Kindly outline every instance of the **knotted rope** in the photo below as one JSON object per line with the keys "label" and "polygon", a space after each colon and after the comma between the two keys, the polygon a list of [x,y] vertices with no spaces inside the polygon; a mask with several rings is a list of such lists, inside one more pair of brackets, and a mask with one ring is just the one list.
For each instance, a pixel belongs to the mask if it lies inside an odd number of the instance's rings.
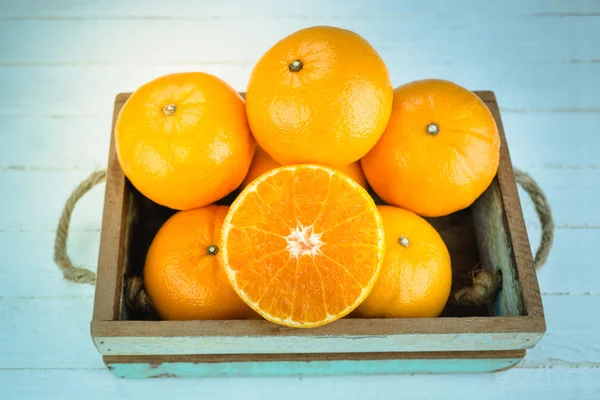
{"label": "knotted rope", "polygon": [[[96,280],[96,273],[87,269],[75,266],[67,253],[67,242],[72,214],[77,203],[81,198],[95,186],[106,179],[106,170],[94,171],[90,176],[80,183],[70,195],[63,209],[57,228],[54,249],[54,261],[61,269],[65,279],[76,283],[95,284]],[[151,315],[153,308],[152,304],[145,292],[143,286],[143,281],[141,277],[133,276],[126,279],[125,286],[125,303],[129,309],[147,315]]]}
{"label": "knotted rope", "polygon": [[[514,168],[516,182],[523,188],[533,201],[542,229],[542,236],[540,245],[534,257],[534,265],[537,271],[544,265],[547,259],[553,243],[555,225],[552,217],[551,210],[545,195],[542,189],[530,175],[521,170]],[[472,274],[472,286],[463,288],[453,293],[451,299],[455,304],[464,305],[473,305],[480,306],[489,303],[500,288],[502,283],[501,275],[498,273],[493,273],[485,269],[475,269]]]}
{"label": "knotted rope", "polygon": [[106,177],[106,170],[94,172],[86,179],[79,184],[69,197],[64,207],[57,227],[54,250],[54,261],[62,270],[65,279],[79,283],[95,284],[96,278],[96,274],[89,270],[74,266],[66,251],[68,237],[71,217],[76,204],[84,195],[96,185],[104,181]]}

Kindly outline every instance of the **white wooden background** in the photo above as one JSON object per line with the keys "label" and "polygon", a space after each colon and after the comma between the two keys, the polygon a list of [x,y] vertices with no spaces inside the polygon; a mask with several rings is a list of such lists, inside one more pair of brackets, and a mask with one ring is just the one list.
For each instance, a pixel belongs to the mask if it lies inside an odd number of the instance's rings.
{"label": "white wooden background", "polygon": [[[35,398],[193,398],[244,399],[299,398],[431,398],[600,399],[600,239],[600,95],[600,0],[505,0],[485,3],[477,0],[335,1],[316,0],[259,2],[171,0],[151,1],[0,0],[0,399]],[[271,44],[297,29],[318,24],[334,25],[358,31],[378,49],[390,68],[394,85],[425,77],[447,78],[472,89],[492,89],[497,93],[515,166],[529,171],[546,190],[557,222],[556,243],[547,265],[539,274],[548,327],[547,335],[516,369],[494,374],[435,376],[400,376],[177,380],[169,379],[136,381],[116,379],[105,368],[88,335],[94,288],[64,282],[51,258],[55,226],[64,201],[72,189],[94,169],[105,167],[114,94],[132,90],[154,77],[174,71],[201,70],[218,75],[243,91],[254,62]],[[74,216],[70,252],[79,263],[93,267],[97,258],[103,187],[98,187],[82,201]],[[540,230],[530,200],[523,198],[525,216],[533,247],[538,247]]]}

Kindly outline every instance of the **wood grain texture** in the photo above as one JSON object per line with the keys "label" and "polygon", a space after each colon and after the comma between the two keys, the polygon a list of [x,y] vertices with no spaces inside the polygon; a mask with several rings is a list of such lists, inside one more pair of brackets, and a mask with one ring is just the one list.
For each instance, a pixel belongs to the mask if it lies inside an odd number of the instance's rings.
{"label": "wood grain texture", "polygon": [[[500,180],[496,177],[488,188],[475,202],[471,208],[482,267],[493,274],[501,271],[502,281],[502,286],[493,303],[490,307],[493,311],[493,315],[506,316],[519,316],[524,314],[521,286],[517,274],[517,263],[514,246],[509,235],[507,222],[508,216],[505,207],[503,196],[518,196],[515,186],[514,191],[507,190],[503,193],[500,189]],[[501,142],[501,148],[508,152],[502,123],[495,96],[492,92],[478,92],[492,113],[497,123]],[[506,170],[505,164],[510,162],[510,158],[501,156],[499,170]],[[521,224],[523,231],[525,229],[522,217],[513,223]],[[527,242],[527,250],[531,259],[530,246]],[[511,179],[514,185],[514,174]],[[533,267],[531,263],[529,267]]]}
{"label": "wood grain texture", "polygon": [[114,138],[114,127],[118,113],[128,96],[118,95],[115,102],[107,171],[106,187],[102,225],[94,306],[93,319],[99,321],[107,321],[120,319],[123,284],[123,279],[126,257],[127,229],[128,196],[126,196],[126,185],[125,178],[118,161],[115,149]]}
{"label": "wood grain texture", "polygon": [[225,336],[233,338],[254,337],[300,337],[309,338],[313,336],[323,339],[341,336],[366,336],[410,334],[409,335],[479,333],[500,333],[515,334],[520,332],[543,333],[544,327],[536,317],[465,317],[461,318],[406,318],[400,319],[386,318],[378,319],[344,318],[320,327],[308,329],[296,329],[274,324],[264,320],[232,320],[176,321],[92,321],[92,328],[94,337],[165,337],[214,337]]}
{"label": "wood grain texture", "polygon": [[495,275],[499,270],[502,274],[502,282],[500,290],[490,308],[493,310],[493,315],[502,316],[522,316],[524,311],[521,289],[517,274],[514,253],[506,225],[506,217],[497,178],[495,178],[490,186],[472,206],[473,214],[473,219],[479,251],[481,267]]}
{"label": "wood grain texture", "polygon": [[[412,61],[424,65],[431,63],[477,64],[482,60],[499,61],[540,62],[559,59],[564,62],[584,59],[597,49],[597,44],[591,43],[587,46],[569,46],[574,37],[584,34],[599,36],[600,28],[593,18],[583,18],[578,21],[566,18],[523,18],[518,29],[511,29],[517,22],[514,17],[480,13],[449,16],[427,13],[413,14],[391,13],[369,18],[337,17],[333,18],[325,12],[325,8],[307,24],[305,18],[281,15],[275,20],[269,15],[263,15],[259,6],[251,15],[225,18],[146,18],[136,19],[118,18],[102,20],[63,19],[25,20],[0,20],[0,30],[17,32],[21,35],[7,35],[0,44],[0,64],[10,65],[121,64],[154,64],[167,60],[174,65],[204,62],[253,63],[279,39],[310,25],[337,25],[361,34],[374,46],[387,62],[396,53],[395,60]],[[124,35],[133,30],[144,34],[127,36],[126,45],[116,46],[110,44],[123,39]],[[187,42],[191,37],[195,38],[195,47],[205,51],[190,51]],[[422,30],[426,23],[437,24],[436,29]],[[62,43],[61,51],[55,51],[55,43]],[[396,11],[401,11],[402,5],[398,4]],[[477,35],[479,40],[468,40]],[[151,51],[159,47],[161,52]],[[170,36],[162,35],[169,30]]]}
{"label": "wood grain texture", "polygon": [[235,355],[185,356],[143,356],[131,357],[105,356],[104,361],[113,374],[119,377],[128,378],[180,377],[209,377],[222,376],[226,377],[247,376],[290,376],[365,375],[433,373],[444,373],[491,372],[514,367],[525,355],[524,350],[510,352],[467,352],[445,353],[357,353],[319,354]]}
{"label": "wood grain texture", "polygon": [[313,400],[350,399],[386,399],[400,397],[416,400],[447,399],[455,397],[470,399],[558,399],[597,400],[600,395],[600,388],[597,384],[598,371],[588,368],[547,368],[524,369],[516,367],[501,373],[487,374],[427,375],[423,374],[388,376],[331,376],[327,377],[235,378],[182,379],[118,380],[106,369],[50,370],[26,370],[0,371],[0,386],[8,399],[37,399],[52,398],[60,393],[65,398],[65,382],[70,382],[67,394],[92,400],[99,399],[129,400],[133,398],[145,398],[168,397],[180,399],[203,399],[238,400],[242,397],[247,400],[309,399]]}
{"label": "wood grain texture", "polygon": [[507,142],[498,107],[494,94],[490,92],[481,95],[496,120],[501,141],[500,154],[500,163],[497,175],[498,186],[500,190],[509,235],[515,260],[518,279],[522,291],[524,310],[526,315],[543,318],[543,308],[537,276],[533,263],[531,249],[523,217],[519,195],[517,189],[511,160]]}
{"label": "wood grain texture", "polygon": [[306,354],[300,353],[278,354],[221,354],[199,355],[169,355],[157,356],[153,355],[123,356],[103,356],[103,361],[107,364],[145,363],[156,366],[166,362],[171,363],[177,362],[186,363],[207,363],[238,362],[243,363],[261,361],[265,362],[282,361],[296,361],[300,362],[317,361],[327,361],[346,360],[350,361],[363,360],[383,360],[406,359],[436,360],[440,358],[461,359],[480,359],[523,358],[526,350],[515,350],[513,351],[485,351],[437,352],[408,352],[386,353],[382,352],[376,353],[320,353]]}
{"label": "wood grain texture", "polygon": [[507,351],[531,348],[542,338],[543,332],[518,332],[516,333],[480,333],[434,334],[371,335],[363,337],[357,337],[353,335],[341,336],[341,335],[324,338],[317,336],[276,336],[267,338],[263,337],[233,337],[225,335],[213,336],[144,337],[126,336],[95,336],[94,342],[99,352],[104,355],[150,355],[209,354],[265,354],[292,353],[389,352],[426,352],[469,351]]}
{"label": "wood grain texture", "polygon": [[[0,99],[0,115],[15,116],[30,116],[29,110],[36,108],[36,116],[66,117],[71,116],[94,116],[110,114],[115,92],[134,90],[149,80],[168,73],[198,70],[218,76],[240,91],[245,90],[255,60],[240,64],[225,62],[193,60],[186,64],[174,62],[166,55],[153,63],[145,59],[123,64],[76,65],[28,66],[1,66],[0,88],[8,95],[21,97],[18,103],[7,98]],[[384,60],[389,65],[398,65],[390,69],[392,84],[396,86],[413,80],[434,77],[452,80],[468,88],[493,88],[501,103],[503,116],[515,114],[529,116],[528,121],[545,125],[543,118],[536,118],[537,113],[546,116],[553,114],[596,114],[600,112],[600,99],[595,95],[600,89],[600,83],[596,81],[600,67],[597,63],[571,63],[560,60],[548,63],[515,61],[509,64],[480,59],[449,64],[450,61],[435,63],[431,60],[407,60],[408,49],[394,48]],[[215,58],[220,56],[221,47],[214,46],[201,52]],[[126,36],[131,28],[128,24],[119,37]],[[75,107],[72,99],[87,99]],[[101,124],[106,127],[110,122],[109,116]],[[557,76],[569,77],[559,81],[553,79]],[[86,95],[91,92],[95,94],[92,99]],[[55,95],[62,88],[63,96]],[[546,82],[555,80],[550,88]],[[73,81],[73,76],[77,76],[77,85]],[[265,50],[272,44],[265,44]],[[106,130],[101,133],[105,139]],[[576,91],[568,90],[577,87]]]}
{"label": "wood grain texture", "polygon": [[98,351],[105,355],[181,354],[229,354],[353,352],[445,351],[494,350],[510,350],[530,348],[538,342],[543,334],[543,322],[534,317],[475,317],[467,318],[411,319],[384,319],[378,320],[356,319],[343,319],[319,328],[304,330],[281,327],[266,321],[98,321],[92,321],[92,335]]}
{"label": "wood grain texture", "polygon": [[[93,297],[75,295],[59,297],[0,298],[0,313],[3,317],[0,327],[0,370],[15,369],[80,369],[105,367],[99,354],[90,336],[89,322],[93,304]],[[595,315],[600,307],[600,296],[563,295],[561,296],[544,296],[544,302],[547,312],[548,333],[544,337],[533,349],[528,349],[526,359],[517,367],[538,368],[549,368],[554,365],[564,368],[600,368],[600,344],[596,337],[600,327],[600,320],[588,317]],[[55,282],[48,279],[48,286]],[[27,347],[23,348],[22,343],[27,343]]]}
{"label": "wood grain texture", "polygon": [[[600,41],[596,41],[600,4],[597,0],[510,0],[482,5],[480,1],[400,0],[311,0],[283,4],[275,0],[256,3],[225,0],[175,0],[167,2],[72,0],[19,0],[0,5],[0,20],[12,22],[1,25],[0,98],[0,242],[3,253],[0,271],[0,386],[5,399],[69,398],[114,399],[173,397],[180,399],[288,399],[374,398],[448,399],[459,395],[463,399],[599,399],[600,351],[598,305],[600,218],[595,200],[600,197],[600,176],[597,157],[600,135],[590,134],[590,128],[600,124]],[[311,377],[180,380],[116,380],[105,368],[89,337],[88,322],[92,307],[91,288],[68,285],[59,278],[50,257],[53,231],[67,195],[93,169],[105,167],[111,101],[118,90],[134,89],[151,78],[174,71],[201,70],[216,74],[240,90],[245,87],[256,54],[238,37],[247,37],[263,50],[280,38],[281,25],[293,30],[292,18],[304,27],[323,22],[347,28],[350,18],[378,28],[365,31],[384,56],[395,86],[414,79],[435,77],[449,79],[470,88],[493,88],[498,96],[513,163],[533,175],[547,193],[557,222],[556,241],[547,264],[539,274],[549,332],[516,368],[498,374]],[[95,269],[102,203],[100,186],[85,197],[74,212],[69,251],[75,261]],[[531,201],[520,194],[531,245],[536,249],[539,229]],[[221,20],[235,20],[236,27],[219,42],[213,28]],[[102,24],[109,19],[122,23]]]}
{"label": "wood grain texture", "polygon": [[262,0],[260,9],[249,3],[232,0],[205,0],[202,7],[198,7],[196,0],[173,0],[167,4],[159,2],[149,2],[142,9],[134,2],[126,2],[117,4],[92,0],[78,0],[76,4],[63,0],[20,0],[0,9],[0,18],[9,19],[135,19],[215,19],[230,18],[234,19],[271,16],[275,20],[282,17],[293,17],[304,19],[327,16],[333,19],[345,18],[364,19],[381,17],[394,18],[405,15],[430,15],[452,17],[459,15],[492,16],[559,17],[578,17],[593,16],[600,12],[600,6],[595,0],[573,0],[566,2],[558,0],[528,0],[525,7],[520,0],[505,0],[501,6],[489,9],[480,7],[480,3],[475,0],[455,0],[451,6],[438,0],[405,0],[401,2],[402,8],[393,8],[399,3],[395,0],[379,0],[373,3],[365,3],[360,0],[305,0],[301,4],[291,3],[282,8],[278,0]]}

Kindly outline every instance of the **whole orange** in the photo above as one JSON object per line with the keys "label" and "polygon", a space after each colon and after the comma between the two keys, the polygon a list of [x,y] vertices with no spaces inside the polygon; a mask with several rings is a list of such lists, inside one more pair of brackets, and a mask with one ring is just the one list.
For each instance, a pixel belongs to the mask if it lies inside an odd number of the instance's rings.
{"label": "whole orange", "polygon": [[442,239],[435,229],[425,220],[412,212],[392,206],[378,206],[383,221],[386,243],[384,261],[380,275],[368,298],[356,310],[357,315],[367,317],[386,317],[390,318],[413,317],[438,317],[443,310],[450,294],[452,276],[450,255]]}
{"label": "whole orange", "polygon": [[[266,172],[281,166],[281,165],[274,160],[261,148],[257,146],[253,159],[246,177],[242,183],[241,188],[245,188],[250,183],[258,177]],[[350,177],[363,187],[367,189],[367,182],[359,162],[355,162],[353,163],[337,169]]]}
{"label": "whole orange", "polygon": [[373,147],[383,132],[390,116],[393,92],[387,68],[379,55],[365,39],[353,32],[335,27],[317,26],[298,31],[276,43],[258,62],[253,70],[247,87],[246,102],[247,115],[253,134],[262,148],[280,164],[316,163],[339,168],[358,160]]}
{"label": "whole orange", "polygon": [[225,196],[238,187],[247,173],[254,150],[254,141],[248,127],[243,99],[227,84],[214,76],[203,73],[179,73],[161,77],[142,86],[127,100],[118,117],[115,127],[115,142],[118,159],[125,174],[136,188],[147,197],[160,204],[174,209],[185,210],[207,205]]}
{"label": "whole orange", "polygon": [[144,283],[146,291],[160,317],[166,320],[233,319],[250,316],[251,311],[233,290],[229,283],[218,254],[220,233],[223,221],[228,211],[228,206],[210,206],[176,213],[160,228],[149,249],[144,269]]}
{"label": "whole orange", "polygon": [[385,202],[405,208],[424,216],[443,216],[470,206],[490,184],[498,169],[500,141],[497,126],[489,109],[475,94],[456,84],[441,80],[421,80],[398,87],[394,92],[393,110],[387,128],[378,143],[361,161],[366,178],[373,189]]}

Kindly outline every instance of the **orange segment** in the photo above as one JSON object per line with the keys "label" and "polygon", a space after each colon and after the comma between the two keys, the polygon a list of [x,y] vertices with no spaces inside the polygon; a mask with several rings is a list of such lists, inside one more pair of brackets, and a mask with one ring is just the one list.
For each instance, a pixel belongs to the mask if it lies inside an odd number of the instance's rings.
{"label": "orange segment", "polygon": [[295,165],[275,169],[254,180],[239,196],[232,205],[223,225],[220,256],[231,284],[242,300],[268,320],[291,327],[315,327],[337,320],[350,312],[364,300],[374,285],[381,268],[385,247],[383,225],[375,204],[366,191],[348,176],[330,168],[314,165]]}

